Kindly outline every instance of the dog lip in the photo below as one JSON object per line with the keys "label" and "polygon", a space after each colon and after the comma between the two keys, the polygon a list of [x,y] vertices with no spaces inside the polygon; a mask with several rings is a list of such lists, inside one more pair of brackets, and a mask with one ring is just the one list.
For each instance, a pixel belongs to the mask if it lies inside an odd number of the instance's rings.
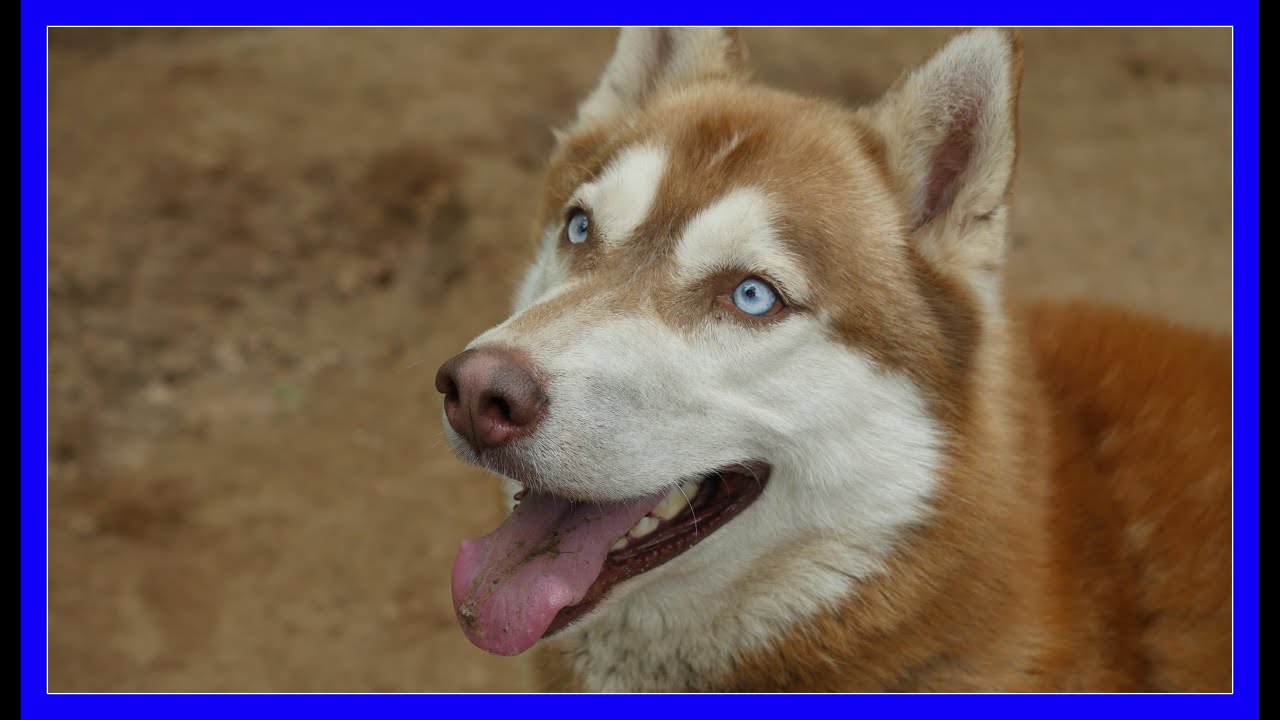
{"label": "dog lip", "polygon": [[771,476],[772,466],[762,461],[750,461],[712,471],[702,476],[703,490],[696,499],[692,513],[684,513],[663,524],[638,546],[624,548],[610,553],[600,574],[592,584],[581,603],[563,608],[557,615],[542,637],[551,637],[591,611],[618,584],[656,568],[681,555],[729,522],[761,496]]}
{"label": "dog lip", "polygon": [[452,445],[453,449],[464,460],[519,484],[522,490],[530,490],[558,495],[550,490],[529,465],[522,460],[522,438],[518,438],[512,445],[485,449],[478,451],[464,441]]}

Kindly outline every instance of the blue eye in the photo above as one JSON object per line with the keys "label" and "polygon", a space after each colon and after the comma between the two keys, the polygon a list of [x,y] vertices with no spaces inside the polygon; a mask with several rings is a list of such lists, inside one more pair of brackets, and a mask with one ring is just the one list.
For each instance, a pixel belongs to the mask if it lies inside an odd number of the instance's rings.
{"label": "blue eye", "polygon": [[587,215],[584,211],[579,210],[572,215],[567,225],[566,235],[568,240],[574,244],[580,244],[586,241],[589,237],[590,221]]}
{"label": "blue eye", "polygon": [[732,301],[737,308],[746,314],[758,317],[764,316],[770,313],[778,302],[778,295],[776,290],[763,280],[756,278],[748,278],[739,284],[732,294]]}

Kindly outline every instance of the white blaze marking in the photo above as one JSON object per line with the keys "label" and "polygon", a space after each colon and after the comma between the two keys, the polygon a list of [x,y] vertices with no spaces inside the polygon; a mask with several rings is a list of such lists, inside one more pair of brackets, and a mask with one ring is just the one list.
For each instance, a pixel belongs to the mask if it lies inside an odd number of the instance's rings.
{"label": "white blaze marking", "polygon": [[677,245],[676,257],[682,279],[692,281],[729,268],[737,268],[766,274],[781,285],[785,293],[798,302],[806,302],[809,296],[807,283],[797,261],[778,236],[772,225],[774,210],[771,200],[756,188],[740,188],[732,191],[703,210],[690,221]]}
{"label": "white blaze marking", "polygon": [[667,153],[662,148],[646,145],[628,149],[619,155],[596,181],[584,185],[576,192],[570,204],[578,204],[590,210],[598,237],[608,245],[625,242],[648,215],[666,167]]}
{"label": "white blaze marking", "polygon": [[730,140],[715,153],[708,164],[708,169],[712,168],[725,158],[730,153],[740,145],[745,136],[740,133],[735,133]]}

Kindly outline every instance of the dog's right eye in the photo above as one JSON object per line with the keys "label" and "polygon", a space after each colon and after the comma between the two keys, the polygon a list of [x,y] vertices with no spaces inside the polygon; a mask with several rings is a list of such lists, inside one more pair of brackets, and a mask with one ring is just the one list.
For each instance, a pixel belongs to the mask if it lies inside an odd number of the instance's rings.
{"label": "dog's right eye", "polygon": [[571,216],[567,224],[566,232],[566,236],[570,243],[575,244],[580,244],[585,242],[590,236],[590,220],[585,211],[577,210]]}

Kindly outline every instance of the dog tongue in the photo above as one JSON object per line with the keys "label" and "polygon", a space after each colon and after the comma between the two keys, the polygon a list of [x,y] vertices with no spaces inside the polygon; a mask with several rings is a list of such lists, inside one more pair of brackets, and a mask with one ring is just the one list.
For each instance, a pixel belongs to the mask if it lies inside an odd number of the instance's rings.
{"label": "dog tongue", "polygon": [[494,654],[513,655],[523,652],[541,638],[561,609],[581,602],[600,572],[611,545],[659,503],[661,497],[618,503],[577,503],[530,491],[499,528],[485,537],[463,542],[452,570],[452,592],[456,613],[466,636],[477,646]]}

